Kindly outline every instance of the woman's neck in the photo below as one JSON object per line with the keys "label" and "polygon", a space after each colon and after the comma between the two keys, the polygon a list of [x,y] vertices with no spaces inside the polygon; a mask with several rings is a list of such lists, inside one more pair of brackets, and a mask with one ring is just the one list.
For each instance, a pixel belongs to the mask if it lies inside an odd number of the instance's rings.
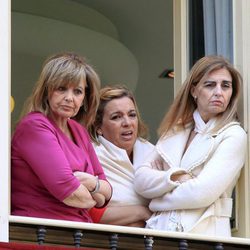
{"label": "woman's neck", "polygon": [[71,139],[73,139],[71,132],[68,126],[68,119],[70,118],[58,117],[50,113],[48,116],[48,117],[54,121],[54,122],[58,127],[65,135]]}

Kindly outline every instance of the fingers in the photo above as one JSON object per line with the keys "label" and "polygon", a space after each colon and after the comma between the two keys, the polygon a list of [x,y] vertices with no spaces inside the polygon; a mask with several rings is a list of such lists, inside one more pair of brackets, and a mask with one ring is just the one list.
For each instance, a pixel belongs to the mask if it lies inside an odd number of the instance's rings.
{"label": "fingers", "polygon": [[183,174],[179,176],[178,180],[181,184],[182,183],[194,178],[192,174],[190,173],[185,173],[187,174]]}
{"label": "fingers", "polygon": [[152,162],[151,163],[152,168],[155,169],[159,170],[163,170],[163,162],[160,160],[157,159]]}

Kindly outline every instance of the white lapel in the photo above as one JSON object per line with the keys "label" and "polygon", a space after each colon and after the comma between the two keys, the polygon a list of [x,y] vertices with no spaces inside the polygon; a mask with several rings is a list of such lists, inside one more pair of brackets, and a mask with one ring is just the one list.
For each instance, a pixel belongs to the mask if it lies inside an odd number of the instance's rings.
{"label": "white lapel", "polygon": [[189,170],[201,165],[208,157],[213,149],[214,145],[214,139],[211,135],[205,134],[206,135],[197,134],[189,146],[184,155],[183,154],[185,147],[187,141],[191,130],[190,127],[186,129],[166,138],[159,141],[156,146],[157,150],[162,157],[168,164],[171,167],[179,167],[184,169]]}
{"label": "white lapel", "polygon": [[120,148],[110,142],[100,135],[98,138],[100,145],[93,143],[94,148],[97,155],[102,166],[105,170],[106,175],[108,175],[107,172],[110,171],[110,173],[114,172],[118,174],[123,175],[130,176],[130,178],[133,178],[134,170],[133,166],[128,157],[126,150]]}
{"label": "white lapel", "polygon": [[206,134],[205,135],[197,134],[187,149],[185,153],[182,158],[180,167],[184,169],[191,170],[205,162],[211,153],[214,148],[214,146],[215,138],[210,135]]}
{"label": "white lapel", "polygon": [[180,167],[182,158],[186,143],[188,139],[191,129],[192,128],[188,128],[177,133],[166,137],[162,139],[160,139],[156,145],[156,149],[163,159],[167,162],[170,167]]}
{"label": "white lapel", "polygon": [[138,169],[136,168],[141,165],[144,161],[147,156],[154,150],[154,145],[147,141],[147,140],[140,138],[138,138],[135,143],[133,149],[133,163],[134,169]]}
{"label": "white lapel", "polygon": [[[213,133],[197,134],[187,149],[185,153],[180,161],[180,165],[178,165],[182,168],[190,171],[198,166],[201,166],[208,158],[215,149],[216,145],[217,136],[226,129],[231,126],[238,125],[240,124],[237,122],[231,122],[225,126],[215,133]],[[211,123],[211,127],[215,126]],[[175,148],[179,146],[177,143]],[[172,156],[175,157],[175,155]]]}
{"label": "white lapel", "polygon": [[103,137],[99,135],[98,140],[100,141],[100,145],[94,144],[95,150],[99,160],[104,170],[106,176],[113,188],[113,193],[109,205],[121,206],[126,205],[133,205],[140,204],[147,205],[148,201],[135,192],[134,187],[133,189],[134,183],[134,170],[133,166],[128,157],[126,150],[120,148],[110,142]]}

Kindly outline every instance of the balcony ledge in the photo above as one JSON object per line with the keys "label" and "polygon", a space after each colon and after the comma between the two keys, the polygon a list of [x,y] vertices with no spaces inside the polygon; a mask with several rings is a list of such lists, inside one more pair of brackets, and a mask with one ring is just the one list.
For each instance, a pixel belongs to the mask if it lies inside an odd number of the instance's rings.
{"label": "balcony ledge", "polygon": [[[47,232],[45,236],[44,244],[69,245],[74,245],[74,241],[72,239],[73,232],[81,232],[83,237],[79,246],[90,247],[93,249],[110,249],[110,241],[113,236],[117,236],[117,243],[113,237],[113,245],[119,245],[119,249],[144,249],[145,245],[145,240],[149,239],[149,245],[153,242],[153,248],[156,249],[162,249],[163,246],[172,246],[172,249],[211,249],[211,245],[217,249],[224,249],[223,247],[217,248],[215,246],[226,246],[226,249],[250,249],[250,239],[232,237],[228,238],[220,237],[213,237],[202,235],[177,232],[171,232],[156,230],[141,228],[121,226],[117,226],[102,224],[97,224],[60,220],[15,216],[9,216],[10,230],[10,241],[14,241],[18,242],[22,241],[29,242],[37,242],[37,228],[42,227],[46,228]],[[192,248],[178,248],[182,243]],[[206,246],[210,246],[210,248],[206,248]],[[152,249],[149,247],[147,249]]]}

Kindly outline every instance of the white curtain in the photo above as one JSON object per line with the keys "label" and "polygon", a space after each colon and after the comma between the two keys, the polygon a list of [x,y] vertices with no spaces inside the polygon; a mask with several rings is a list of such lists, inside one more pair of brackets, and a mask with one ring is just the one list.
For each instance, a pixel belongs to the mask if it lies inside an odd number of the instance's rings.
{"label": "white curtain", "polygon": [[204,39],[205,55],[221,55],[227,58],[233,63],[233,37],[232,14],[232,0],[203,0],[204,29]]}

